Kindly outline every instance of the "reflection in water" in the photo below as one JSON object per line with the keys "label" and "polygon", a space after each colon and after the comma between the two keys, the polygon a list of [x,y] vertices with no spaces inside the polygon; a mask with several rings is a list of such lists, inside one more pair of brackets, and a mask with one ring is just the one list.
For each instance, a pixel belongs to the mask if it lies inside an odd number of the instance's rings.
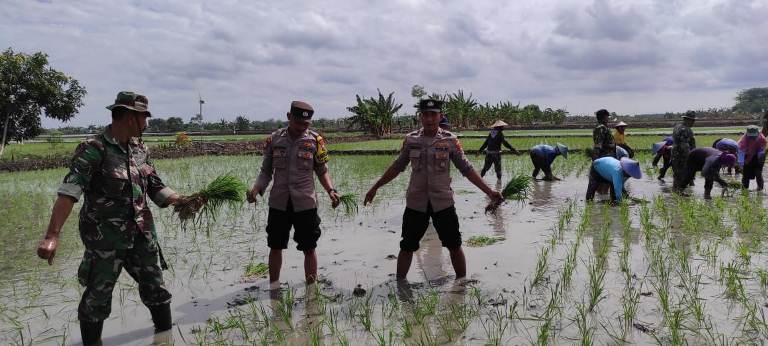
{"label": "reflection in water", "polygon": [[[491,224],[494,231],[494,235],[499,236],[505,236],[504,217],[504,208],[499,208],[496,212],[492,214],[488,214],[491,219]],[[499,191],[502,189],[502,185],[501,181],[497,181],[496,186],[496,190]]]}
{"label": "reflection in water", "polygon": [[430,223],[420,244],[420,249],[414,254],[417,260],[417,265],[420,269],[425,281],[429,281],[447,276],[447,272],[443,268],[443,262],[442,257],[443,251],[442,244],[433,225]]}
{"label": "reflection in water", "polygon": [[552,182],[544,181],[534,180],[532,184],[533,188],[532,194],[531,203],[534,207],[538,207],[549,206],[552,198]]}

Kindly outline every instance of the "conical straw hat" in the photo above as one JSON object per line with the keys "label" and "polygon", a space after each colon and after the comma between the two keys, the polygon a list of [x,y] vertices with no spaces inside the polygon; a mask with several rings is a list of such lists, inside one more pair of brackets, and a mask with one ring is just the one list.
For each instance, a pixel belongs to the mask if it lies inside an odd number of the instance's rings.
{"label": "conical straw hat", "polygon": [[491,128],[500,127],[504,127],[508,126],[508,124],[501,120],[497,120],[496,122],[491,125]]}

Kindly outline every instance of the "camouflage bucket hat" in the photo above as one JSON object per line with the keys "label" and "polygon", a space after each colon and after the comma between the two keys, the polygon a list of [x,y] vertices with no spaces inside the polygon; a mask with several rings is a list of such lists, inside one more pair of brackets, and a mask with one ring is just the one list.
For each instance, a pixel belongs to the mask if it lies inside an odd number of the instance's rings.
{"label": "camouflage bucket hat", "polygon": [[147,116],[151,117],[151,114],[148,109],[148,100],[146,96],[142,95],[129,91],[122,91],[117,94],[114,104],[110,105],[106,107],[108,110],[112,110],[116,108],[123,108],[147,114]]}
{"label": "camouflage bucket hat", "polygon": [[695,120],[697,119],[697,115],[695,111],[691,111],[689,110],[681,117],[684,119],[690,119]]}

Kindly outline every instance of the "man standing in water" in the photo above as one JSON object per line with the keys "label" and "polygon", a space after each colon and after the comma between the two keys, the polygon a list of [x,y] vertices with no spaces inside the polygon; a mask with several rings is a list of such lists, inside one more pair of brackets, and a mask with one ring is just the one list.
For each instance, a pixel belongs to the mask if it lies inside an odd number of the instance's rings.
{"label": "man standing in water", "polygon": [[694,133],[691,129],[695,122],[697,114],[693,111],[688,111],[682,116],[683,122],[675,126],[673,130],[672,139],[674,144],[672,148],[671,161],[673,172],[673,187],[676,192],[681,192],[686,188],[688,184],[693,184],[693,179],[687,179],[687,170],[686,166],[688,159],[689,152],[696,148]]}
{"label": "man standing in water", "polygon": [[513,154],[518,155],[519,153],[516,149],[509,144],[504,137],[503,130],[507,124],[501,120],[498,120],[491,126],[492,128],[484,142],[479,149],[480,152],[486,151],[485,162],[480,174],[482,178],[493,164],[495,171],[498,180],[500,180],[502,175],[501,154],[501,146],[503,145],[510,150]]}
{"label": "man standing in water", "polygon": [[598,125],[593,131],[593,144],[592,159],[594,160],[598,158],[607,156],[616,157],[616,152],[614,138],[610,130],[607,125],[610,115],[606,109],[600,109],[595,114],[597,119]]}
{"label": "man standing in water", "polygon": [[315,251],[321,232],[319,225],[321,221],[318,215],[313,172],[317,177],[328,194],[334,208],[339,204],[339,194],[333,186],[326,163],[329,159],[324,140],[319,134],[309,129],[314,111],[310,105],[301,101],[293,101],[287,116],[289,123],[288,127],[277,130],[268,138],[263,154],[263,161],[258,179],[248,194],[248,202],[255,202],[257,197],[264,194],[274,175],[274,180],[269,197],[269,211],[266,229],[268,245],[270,249],[268,262],[270,283],[278,283],[282,264],[282,251],[288,247],[290,228],[294,228],[294,241],[298,244],[297,249],[304,253],[304,262],[305,278],[308,285],[317,279],[317,259]]}
{"label": "man standing in water", "polygon": [[166,268],[158,243],[152,214],[147,203],[148,198],[162,208],[180,201],[181,197],[163,183],[149,159],[148,150],[140,138],[147,125],[146,119],[150,116],[147,97],[131,92],[119,92],[114,104],[106,107],[112,113],[112,122],[101,134],[89,138],[78,146],[71,162],[69,171],[59,189],[47,231],[37,250],[38,256],[52,264],[58,245],[61,229],[77,201],[85,195],[79,218],[80,237],[85,247],[84,255],[78,270],[78,282],[85,287],[78,309],[83,345],[100,344],[104,320],[110,315],[113,289],[123,268],[137,281],[142,302],[149,308],[156,333],[172,329],[171,294],[164,285],[161,267]]}
{"label": "man standing in water", "polygon": [[403,143],[399,156],[366,194],[364,204],[372,202],[376,195],[378,189],[397,177],[410,163],[412,171],[406,197],[406,207],[403,215],[402,232],[397,267],[397,280],[405,280],[412,261],[413,253],[417,250],[431,219],[443,246],[449,249],[451,261],[457,278],[466,277],[466,261],[461,245],[461,235],[451,187],[450,162],[471,182],[480,189],[494,201],[502,198],[501,194],[488,186],[474,169],[464,153],[460,143],[455,135],[438,127],[442,112],[442,101],[426,99],[420,101],[418,107],[422,128],[407,135]]}

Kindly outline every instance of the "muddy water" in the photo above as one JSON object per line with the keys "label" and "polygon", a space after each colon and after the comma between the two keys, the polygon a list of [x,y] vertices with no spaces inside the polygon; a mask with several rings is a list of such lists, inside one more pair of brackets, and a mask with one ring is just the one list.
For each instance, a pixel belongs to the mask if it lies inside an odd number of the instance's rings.
{"label": "muddy water", "polygon": [[[352,216],[331,209],[323,194],[320,203],[323,233],[318,246],[320,289],[324,296],[339,297],[336,302],[325,302],[341,311],[349,305],[359,284],[376,303],[395,291],[402,300],[439,291],[438,316],[451,304],[473,304],[482,295],[481,313],[449,343],[484,344],[492,337],[493,312],[516,306],[518,319],[505,319],[500,343],[527,344],[536,341],[543,320],[534,318],[542,315],[558,279],[569,247],[579,240],[574,229],[578,223],[587,181],[584,174],[586,163],[561,167],[562,182],[534,182],[529,202],[505,204],[496,215],[484,215],[485,196],[461,176],[455,174],[453,187],[464,240],[477,235],[502,236],[505,240],[486,247],[465,247],[470,280],[455,282],[449,257],[431,226],[414,257],[407,285],[396,285],[393,281],[408,171],[380,190],[375,203]],[[164,272],[167,285],[173,294],[174,328],[171,335],[154,336],[148,310],[142,305],[134,282],[123,274],[113,294],[112,316],[105,322],[104,344],[142,345],[173,340],[180,345],[227,340],[234,343],[249,343],[232,327],[219,334],[210,319],[225,323],[236,312],[263,305],[288,344],[305,344],[324,316],[313,302],[312,293],[316,288],[303,285],[303,257],[292,242],[284,253],[281,287],[270,287],[266,279],[242,280],[245,264],[266,262],[266,202],[236,210],[225,209],[217,220],[182,228],[168,210],[155,210],[160,241],[172,270]],[[33,258],[35,246],[47,223],[52,197],[64,170],[0,175],[0,195],[14,196],[16,212],[4,212],[0,234],[8,235],[3,243],[3,261],[0,265],[0,343],[70,344],[79,342],[76,306],[82,291],[74,277],[83,249],[77,238],[74,217],[68,221],[58,258],[53,267]],[[626,285],[617,253],[623,244],[619,208],[597,203],[591,210],[592,223],[583,236],[571,287],[561,295],[559,317],[553,319],[552,339],[564,344],[578,342],[580,335],[573,320],[575,305],[586,300],[588,284],[587,264],[600,244],[599,225],[608,223],[609,245],[603,299],[589,318],[596,342],[615,343],[623,294]],[[699,248],[718,243],[707,236],[694,239],[682,235],[673,239],[691,251],[690,263],[698,265],[703,278],[700,293],[711,323],[727,340],[745,335],[738,319],[744,312],[739,302],[724,298],[717,267],[735,258],[728,245],[738,239],[726,238],[713,265],[707,265]],[[648,247],[640,229],[639,204],[631,204],[630,262],[635,277],[633,283],[641,293],[636,321],[644,327],[657,332],[655,337],[634,327],[627,328],[625,341],[641,344],[667,342],[664,321],[651,283],[655,280],[649,269]],[[167,184],[182,192],[193,192],[218,175],[232,171],[246,181],[254,180],[261,159],[257,157],[216,157],[158,161],[158,167]],[[342,192],[355,192],[360,198],[391,161],[391,157],[335,157],[331,166],[333,179]],[[561,209],[573,201],[577,214],[551,248],[544,284],[530,287],[539,252],[549,245]],[[627,183],[633,196],[652,200],[656,194],[667,195],[670,185],[647,177]],[[352,316],[340,328],[352,344],[376,344],[374,333],[364,331]],[[274,312],[287,292],[295,292],[296,302],[290,328]],[[505,177],[530,171],[529,160],[506,158]],[[399,341],[397,324],[376,311],[373,318],[374,328],[393,328]],[[752,280],[746,286],[747,294],[762,308],[764,293]],[[320,341],[331,345],[339,342],[327,329],[320,332]],[[766,258],[757,251],[750,258],[755,267],[765,266]],[[702,196],[703,179],[698,179],[692,194]],[[502,187],[491,172],[485,181],[498,188]],[[438,344],[447,342],[433,322]],[[689,332],[688,339],[707,343],[702,337]],[[472,157],[477,167],[482,164],[480,157]],[[673,300],[682,302],[679,289]]]}

